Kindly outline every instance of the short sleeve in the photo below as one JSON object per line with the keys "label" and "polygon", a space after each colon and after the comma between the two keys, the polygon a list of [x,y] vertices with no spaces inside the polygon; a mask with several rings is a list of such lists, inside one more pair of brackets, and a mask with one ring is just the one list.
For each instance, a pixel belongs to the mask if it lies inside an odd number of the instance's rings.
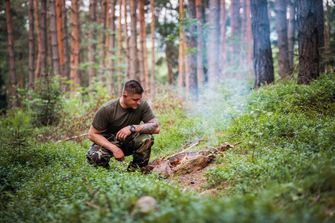
{"label": "short sleeve", "polygon": [[143,107],[143,111],[142,120],[145,124],[146,123],[154,118],[155,118],[155,116],[150,107],[148,103],[145,100]]}
{"label": "short sleeve", "polygon": [[92,125],[94,128],[100,131],[105,131],[108,127],[108,115],[105,107],[101,107],[97,112],[95,115]]}

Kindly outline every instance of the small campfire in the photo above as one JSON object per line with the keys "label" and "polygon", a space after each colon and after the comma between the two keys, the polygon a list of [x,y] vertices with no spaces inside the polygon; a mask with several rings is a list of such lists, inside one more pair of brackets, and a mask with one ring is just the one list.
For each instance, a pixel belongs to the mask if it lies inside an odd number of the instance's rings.
{"label": "small campfire", "polygon": [[200,170],[204,168],[210,164],[218,154],[220,154],[229,149],[235,147],[238,143],[234,144],[224,143],[222,145],[216,148],[213,148],[200,151],[189,152],[183,151],[179,153],[172,155],[169,157],[156,160],[152,161],[144,170],[146,172],[155,172],[162,176],[162,177],[167,178],[173,175],[178,175],[189,174]]}

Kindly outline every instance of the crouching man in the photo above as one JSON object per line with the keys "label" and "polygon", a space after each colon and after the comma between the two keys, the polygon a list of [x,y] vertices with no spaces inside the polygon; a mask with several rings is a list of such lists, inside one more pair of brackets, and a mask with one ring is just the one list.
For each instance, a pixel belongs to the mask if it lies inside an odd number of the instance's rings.
{"label": "crouching man", "polygon": [[125,156],[133,155],[133,159],[128,166],[128,171],[133,171],[138,168],[142,168],[148,165],[152,144],[153,146],[154,140],[152,134],[158,134],[160,130],[158,122],[150,107],[146,101],[142,101],[143,91],[144,91],[140,83],[134,80],[126,81],[121,97],[115,100],[107,102],[97,112],[88,133],[88,137],[93,143],[86,155],[88,162],[94,166],[102,166],[108,168],[110,159],[113,157],[119,161],[123,161]]}

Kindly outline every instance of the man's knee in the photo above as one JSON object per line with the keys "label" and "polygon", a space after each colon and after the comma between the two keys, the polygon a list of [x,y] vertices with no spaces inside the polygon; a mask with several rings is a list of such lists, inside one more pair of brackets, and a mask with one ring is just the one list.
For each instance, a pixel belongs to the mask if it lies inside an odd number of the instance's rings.
{"label": "man's knee", "polygon": [[108,167],[111,156],[111,154],[107,151],[99,146],[94,144],[91,147],[87,153],[86,157],[89,164],[96,166],[101,166]]}

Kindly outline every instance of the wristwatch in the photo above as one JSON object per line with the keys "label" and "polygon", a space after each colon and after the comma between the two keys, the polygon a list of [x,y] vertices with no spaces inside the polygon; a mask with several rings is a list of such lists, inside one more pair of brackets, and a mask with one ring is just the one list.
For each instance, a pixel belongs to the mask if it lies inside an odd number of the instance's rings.
{"label": "wristwatch", "polygon": [[131,133],[135,133],[136,131],[136,129],[134,125],[130,125],[130,129]]}

